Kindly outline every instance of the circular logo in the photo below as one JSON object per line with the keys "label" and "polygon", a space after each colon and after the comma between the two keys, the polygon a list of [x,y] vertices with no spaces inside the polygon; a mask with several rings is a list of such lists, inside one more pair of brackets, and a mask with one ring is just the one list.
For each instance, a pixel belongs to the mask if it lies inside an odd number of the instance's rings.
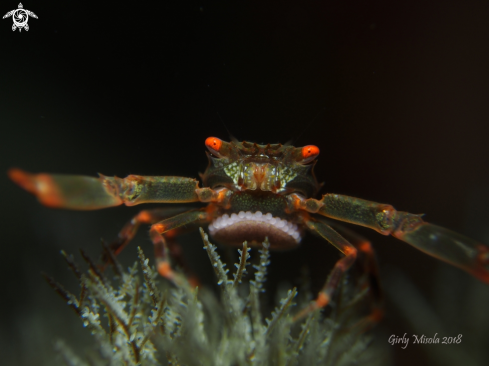
{"label": "circular logo", "polygon": [[16,9],[12,15],[13,21],[16,26],[20,28],[24,27],[27,24],[28,20],[28,16],[27,12],[23,9]]}

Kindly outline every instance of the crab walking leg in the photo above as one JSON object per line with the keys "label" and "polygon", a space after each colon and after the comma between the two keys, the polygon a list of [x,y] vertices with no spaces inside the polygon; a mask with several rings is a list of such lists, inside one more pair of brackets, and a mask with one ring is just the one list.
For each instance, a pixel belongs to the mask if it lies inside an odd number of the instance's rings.
{"label": "crab walking leg", "polygon": [[[383,295],[381,286],[377,260],[370,241],[353,231],[335,222],[329,222],[329,219],[326,223],[352,244],[358,250],[358,257],[357,262],[360,262],[363,272],[368,275],[370,286],[370,290],[374,299],[375,306],[379,307],[379,311],[383,299]],[[327,220],[321,218],[320,221]]]}
{"label": "crab walking leg", "polygon": [[[117,239],[110,244],[110,249],[114,255],[118,255],[129,243],[133,239],[141,225],[154,224],[172,216],[182,213],[184,210],[188,211],[188,208],[165,207],[167,208],[159,208],[148,210],[142,210],[128,222],[126,224],[119,233]],[[181,268],[183,268],[190,282],[197,284],[198,280],[189,268],[183,256],[181,248],[175,238],[182,230],[183,227],[166,232],[164,238],[168,252],[172,260]],[[102,259],[105,267],[109,259],[105,254]],[[157,253],[161,253],[160,249]]]}
{"label": "crab walking leg", "polygon": [[356,259],[357,255],[357,249],[328,225],[322,222],[308,219],[305,222],[309,230],[318,234],[334,246],[345,255],[337,261],[330,274],[325,284],[319,293],[317,299],[297,314],[294,318],[295,321],[302,318],[311,312],[326,306],[329,302],[334,292],[339,286],[341,279],[344,274],[352,265]]}
{"label": "crab walking leg", "polygon": [[171,230],[190,224],[209,222],[208,214],[203,210],[192,210],[161,221],[152,225],[150,231],[150,236],[154,246],[157,270],[162,276],[170,280],[174,281],[176,280],[175,273],[172,269],[169,259],[169,248],[164,238],[163,234]]}
{"label": "crab walking leg", "polygon": [[199,188],[197,180],[189,178],[166,176],[146,176],[130,175],[126,178],[108,177],[99,174],[99,178],[84,176],[49,174],[42,173],[38,174],[31,174],[18,169],[11,169],[8,173],[10,179],[37,197],[42,204],[50,207],[80,210],[91,210],[117,206],[123,204],[131,206],[143,203],[173,203],[196,202],[200,200],[195,190]]}
{"label": "crab walking leg", "polygon": [[327,217],[367,227],[375,230],[384,235],[391,235],[434,257],[438,258],[467,271],[484,282],[489,283],[489,247],[455,232],[423,221],[420,215],[397,211],[390,205],[373,202],[352,197],[334,194],[325,194],[321,200],[310,199],[299,201],[295,205],[310,212],[316,212]]}
{"label": "crab walking leg", "polygon": [[110,249],[116,256],[121,252],[134,237],[142,224],[153,224],[163,220],[164,219],[189,210],[184,208],[167,207],[165,208],[159,208],[141,211],[128,222],[124,226],[119,233],[117,238],[110,245]]}
{"label": "crab walking leg", "polygon": [[384,297],[380,282],[380,278],[377,261],[371,243],[367,239],[353,231],[335,222],[325,221],[326,219],[322,218],[318,220],[325,222],[353,245],[357,250],[358,258],[357,256],[356,264],[361,267],[361,272],[367,275],[368,280],[367,283],[370,295],[372,300],[370,304],[370,313],[367,315],[357,323],[358,329],[368,329],[380,321],[384,315],[383,304]]}

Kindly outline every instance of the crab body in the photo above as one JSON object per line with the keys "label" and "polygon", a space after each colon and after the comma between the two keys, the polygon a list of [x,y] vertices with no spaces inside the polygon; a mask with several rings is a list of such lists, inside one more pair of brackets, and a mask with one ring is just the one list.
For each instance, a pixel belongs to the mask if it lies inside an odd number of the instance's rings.
{"label": "crab body", "polygon": [[[288,198],[291,193],[297,193],[307,197],[312,197],[320,187],[312,171],[314,165],[308,163],[313,155],[303,156],[302,149],[276,144],[261,145],[235,141],[228,143],[210,137],[206,142],[208,149],[209,165],[205,173],[201,175],[204,185],[216,191],[226,190],[226,198],[220,202],[211,204],[208,211],[213,215],[209,227],[210,234],[219,242],[228,245],[241,246],[245,240],[251,245],[260,245],[268,236],[272,249],[284,250],[296,247],[300,243],[304,229],[301,214],[292,207]],[[314,152],[320,152],[314,146]]]}
{"label": "crab body", "polygon": [[[239,141],[226,142],[211,136],[204,142],[208,150],[209,165],[202,176],[203,187],[193,178],[167,176],[155,177],[132,175],[125,178],[101,176],[97,178],[92,177],[26,173],[18,169],[11,169],[8,174],[12,180],[35,195],[45,206],[83,210],[92,210],[124,204],[130,206],[145,203],[175,203],[198,202],[208,203],[206,207],[192,210],[170,217],[165,209],[143,210],[124,226],[111,247],[116,255],[132,239],[141,224],[151,224],[150,236],[154,245],[157,268],[161,275],[175,282],[178,276],[172,269],[172,261],[181,262],[173,233],[201,225],[208,225],[210,233],[215,240],[228,245],[241,246],[244,241],[256,246],[268,237],[272,249],[279,250],[291,249],[299,245],[305,231],[315,233],[337,248],[343,255],[336,263],[314,302],[296,316],[301,317],[313,310],[327,305],[345,273],[356,261],[372,281],[376,281],[378,273],[372,247],[368,241],[331,220],[343,221],[370,228],[384,235],[391,235],[426,253],[463,269],[483,281],[489,284],[489,247],[449,230],[423,221],[421,216],[396,210],[390,205],[337,194],[324,194],[321,199],[314,199],[320,188],[313,171],[320,150],[312,144],[298,149],[290,145],[272,144],[263,145]],[[378,319],[378,309],[373,309],[371,319]],[[378,283],[372,283],[371,289],[378,288]]]}
{"label": "crab body", "polygon": [[300,217],[295,213],[287,213],[287,202],[285,197],[267,192],[254,191],[256,192],[233,192],[229,198],[229,210],[219,205],[211,206],[211,210],[215,210],[215,219],[209,224],[209,232],[214,239],[221,243],[240,247],[245,240],[252,246],[256,245],[260,246],[267,236],[270,241],[272,249],[279,250],[289,249],[298,245],[301,239]]}

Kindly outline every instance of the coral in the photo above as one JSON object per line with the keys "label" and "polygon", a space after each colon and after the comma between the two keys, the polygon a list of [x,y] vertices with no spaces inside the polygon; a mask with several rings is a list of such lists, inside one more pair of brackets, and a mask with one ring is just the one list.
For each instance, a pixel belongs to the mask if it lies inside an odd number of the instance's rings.
{"label": "coral", "polygon": [[[354,280],[345,278],[331,310],[327,316],[316,310],[303,319],[294,322],[292,314],[308,303],[299,299],[296,305],[297,288],[290,289],[265,321],[260,301],[261,293],[265,291],[267,266],[269,262],[269,242],[265,241],[261,250],[258,264],[254,266],[253,280],[242,282],[250,260],[249,247],[244,242],[232,281],[216,250],[216,246],[210,243],[206,234],[201,230],[203,241],[218,281],[221,295],[219,300],[209,289],[192,288],[181,272],[174,284],[159,278],[142,251],[138,248],[139,261],[125,272],[111,255],[116,277],[110,282],[87,256],[83,255],[89,266],[88,272],[82,273],[71,256],[64,254],[66,261],[80,282],[81,291],[78,297],[70,293],[51,277],[44,275],[52,287],[63,297],[93,335],[98,352],[86,355],[86,359],[76,355],[63,341],[58,341],[55,346],[68,366],[99,365],[282,365],[286,366],[305,365],[346,365],[373,362],[377,365],[382,358],[377,356],[369,345],[371,338],[361,320],[368,290],[358,292]],[[138,276],[138,266],[143,274]]]}

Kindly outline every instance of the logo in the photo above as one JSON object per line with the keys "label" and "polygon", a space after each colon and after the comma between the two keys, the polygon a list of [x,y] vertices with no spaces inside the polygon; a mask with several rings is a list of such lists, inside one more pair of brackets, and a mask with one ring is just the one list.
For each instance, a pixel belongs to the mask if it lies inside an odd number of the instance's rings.
{"label": "logo", "polygon": [[30,16],[37,19],[39,17],[32,12],[23,8],[23,4],[19,3],[18,8],[9,12],[3,16],[3,19],[7,18],[11,16],[12,16],[13,20],[13,24],[12,29],[14,31],[18,28],[20,33],[23,27],[27,32],[29,29],[29,27],[27,23],[28,21],[29,16]]}

